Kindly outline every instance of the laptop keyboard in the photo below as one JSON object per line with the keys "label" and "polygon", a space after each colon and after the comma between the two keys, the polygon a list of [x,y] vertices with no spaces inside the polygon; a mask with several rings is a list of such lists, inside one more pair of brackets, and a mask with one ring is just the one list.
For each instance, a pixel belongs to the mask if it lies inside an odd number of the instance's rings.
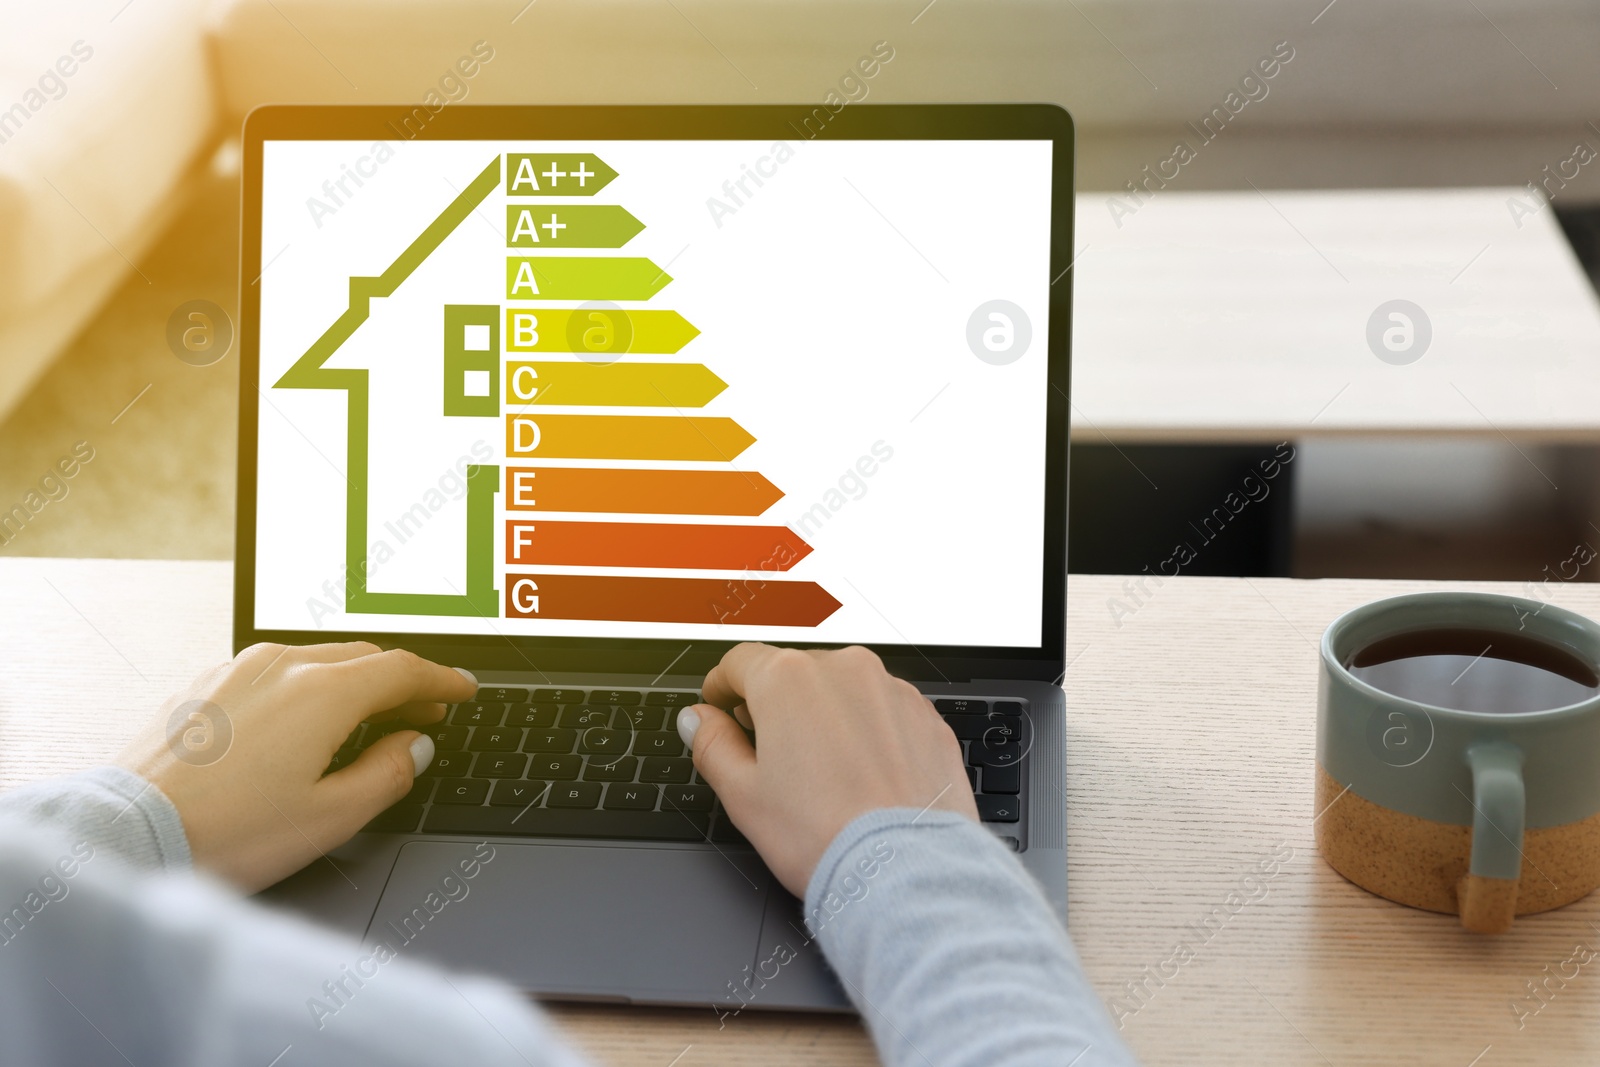
{"label": "laptop keyboard", "polygon": [[[700,700],[693,691],[484,687],[473,701],[451,706],[444,720],[423,730],[435,741],[436,757],[405,798],[368,824],[367,831],[549,837],[623,838],[748,846],[692,763],[676,731],[676,711]],[[1017,850],[1029,722],[1020,701],[935,697],[935,707],[963,744],[968,782],[984,822]],[[352,762],[365,747],[406,723],[361,724],[335,755],[329,772]]]}

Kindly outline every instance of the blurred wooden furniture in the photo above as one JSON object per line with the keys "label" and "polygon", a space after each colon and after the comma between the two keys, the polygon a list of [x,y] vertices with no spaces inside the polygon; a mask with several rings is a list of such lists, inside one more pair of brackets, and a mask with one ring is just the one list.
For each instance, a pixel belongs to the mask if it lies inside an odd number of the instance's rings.
{"label": "blurred wooden furniture", "polygon": [[[1522,188],[1403,190],[1185,192],[1178,186],[1141,195],[1080,192],[1077,209],[1074,315],[1074,444],[1157,442],[1264,444],[1321,436],[1380,435],[1452,435],[1551,443],[1600,444],[1600,303],[1549,207]],[[1367,321],[1382,304],[1399,298],[1421,307],[1432,330],[1427,349],[1413,364],[1395,365],[1380,360],[1367,343]]]}

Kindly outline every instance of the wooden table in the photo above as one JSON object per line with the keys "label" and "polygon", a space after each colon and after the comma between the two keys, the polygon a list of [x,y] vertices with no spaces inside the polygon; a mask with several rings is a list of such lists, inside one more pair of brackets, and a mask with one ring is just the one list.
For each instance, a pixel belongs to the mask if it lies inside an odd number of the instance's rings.
{"label": "wooden table", "polygon": [[[1188,192],[1168,187],[1138,203],[1124,194],[1114,218],[1105,192],[1082,191],[1078,197],[1074,305],[1074,440],[1085,444],[1171,441],[1268,444],[1320,435],[1457,435],[1554,443],[1600,443],[1600,304],[1548,206],[1534,213],[1527,189]],[[1431,322],[1432,343],[1418,361],[1401,367],[1378,360],[1366,342],[1366,322],[1379,304],[1402,298],[1421,307]]]}
{"label": "wooden table", "polygon": [[[1600,960],[1580,971],[1519,1029],[1511,1005],[1528,995],[1523,985],[1561,967],[1579,943],[1600,949],[1600,894],[1558,912],[1519,920],[1514,932],[1497,940],[1468,936],[1451,919],[1389,904],[1346,883],[1316,857],[1312,831],[1316,640],[1335,614],[1362,602],[1429,583],[1176,578],[1135,601],[1116,577],[1074,577],[1070,591],[1068,698],[1071,930],[1100,994],[1132,1011],[1124,1020],[1127,1040],[1150,1064],[1475,1065],[1600,1062],[1600,972]],[[68,772],[108,758],[169,691],[228,653],[230,567],[210,562],[37,560],[0,558],[0,645],[0,786]],[[716,1064],[867,1064],[873,1052],[855,1021],[747,1012],[720,1032],[712,1012],[560,1006],[553,1010],[576,1040],[604,1063],[656,1067]],[[1246,872],[1274,853],[1288,858],[1259,899],[1216,927],[1190,963],[1139,1002],[1127,991],[1220,907]],[[1549,591],[1555,602],[1600,617],[1600,587],[1571,584]],[[1112,597],[1133,610],[1113,622]]]}

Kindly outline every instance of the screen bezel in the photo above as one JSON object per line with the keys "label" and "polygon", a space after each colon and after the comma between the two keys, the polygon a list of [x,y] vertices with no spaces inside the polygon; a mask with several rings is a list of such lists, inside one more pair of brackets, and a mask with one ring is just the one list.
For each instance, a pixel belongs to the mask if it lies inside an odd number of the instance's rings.
{"label": "screen bezel", "polygon": [[[269,105],[250,112],[244,124],[240,263],[240,379],[234,618],[234,650],[260,642],[294,644],[365,639],[471,669],[557,674],[573,672],[702,675],[737,641],[574,637],[564,638],[304,630],[265,630],[255,627],[256,474],[258,437],[259,339],[263,143],[272,140],[475,140],[548,139],[643,140],[773,140],[812,139],[1047,140],[1052,142],[1045,514],[1041,591],[1041,643],[1038,647],[870,645],[899,676],[919,681],[1013,678],[1059,681],[1064,661],[1073,229],[1074,123],[1067,110],[1050,104],[851,104],[838,111],[802,105],[676,106],[571,106],[449,105],[437,112],[405,106]],[[840,643],[774,641],[803,648],[836,648]]]}

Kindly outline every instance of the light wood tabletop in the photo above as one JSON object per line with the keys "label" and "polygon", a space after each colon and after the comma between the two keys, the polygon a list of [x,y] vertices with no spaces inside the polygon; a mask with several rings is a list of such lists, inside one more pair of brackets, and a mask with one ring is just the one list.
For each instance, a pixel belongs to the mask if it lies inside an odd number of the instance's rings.
{"label": "light wood tabletop", "polygon": [[[1511,934],[1493,940],[1464,933],[1451,918],[1392,905],[1344,882],[1314,852],[1312,799],[1317,641],[1326,624],[1348,607],[1382,596],[1440,585],[1416,582],[1175,579],[1140,590],[1116,577],[1072,577],[1067,655],[1070,929],[1096,988],[1122,1019],[1129,1044],[1150,1064],[1429,1065],[1464,1067],[1600,1062],[1600,963],[1573,966],[1575,946],[1600,950],[1600,895],[1518,923]],[[0,787],[69,772],[106,760],[171,691],[229,653],[230,566],[224,563],[0,558]],[[576,1041],[603,1063],[657,1067],[721,1064],[868,1064],[875,1060],[855,1020],[748,1012],[721,1029],[713,1012],[565,1006],[552,1009]],[[1545,599],[1600,617],[1600,586],[1548,585]],[[1159,985],[1146,978],[1184,940],[1196,956]],[[1273,856],[1282,862],[1275,877],[1244,881]],[[1235,891],[1256,899],[1230,912],[1225,905]],[[1527,983],[1544,983],[1542,998],[1532,998]]]}
{"label": "light wood tabletop", "polygon": [[[1083,443],[1169,441],[1266,444],[1294,438],[1362,434],[1461,435],[1563,443],[1600,443],[1600,303],[1548,205],[1519,188],[1376,191],[1290,191],[1188,192],[1168,187],[1143,198],[1084,191],[1078,197],[1074,305],[1074,440]],[[1423,310],[1432,338],[1415,363],[1396,365],[1380,360],[1367,343],[1368,320],[1382,304],[1405,299]],[[1412,314],[1415,345],[1424,325]],[[1383,329],[1404,327],[1382,314]]]}

